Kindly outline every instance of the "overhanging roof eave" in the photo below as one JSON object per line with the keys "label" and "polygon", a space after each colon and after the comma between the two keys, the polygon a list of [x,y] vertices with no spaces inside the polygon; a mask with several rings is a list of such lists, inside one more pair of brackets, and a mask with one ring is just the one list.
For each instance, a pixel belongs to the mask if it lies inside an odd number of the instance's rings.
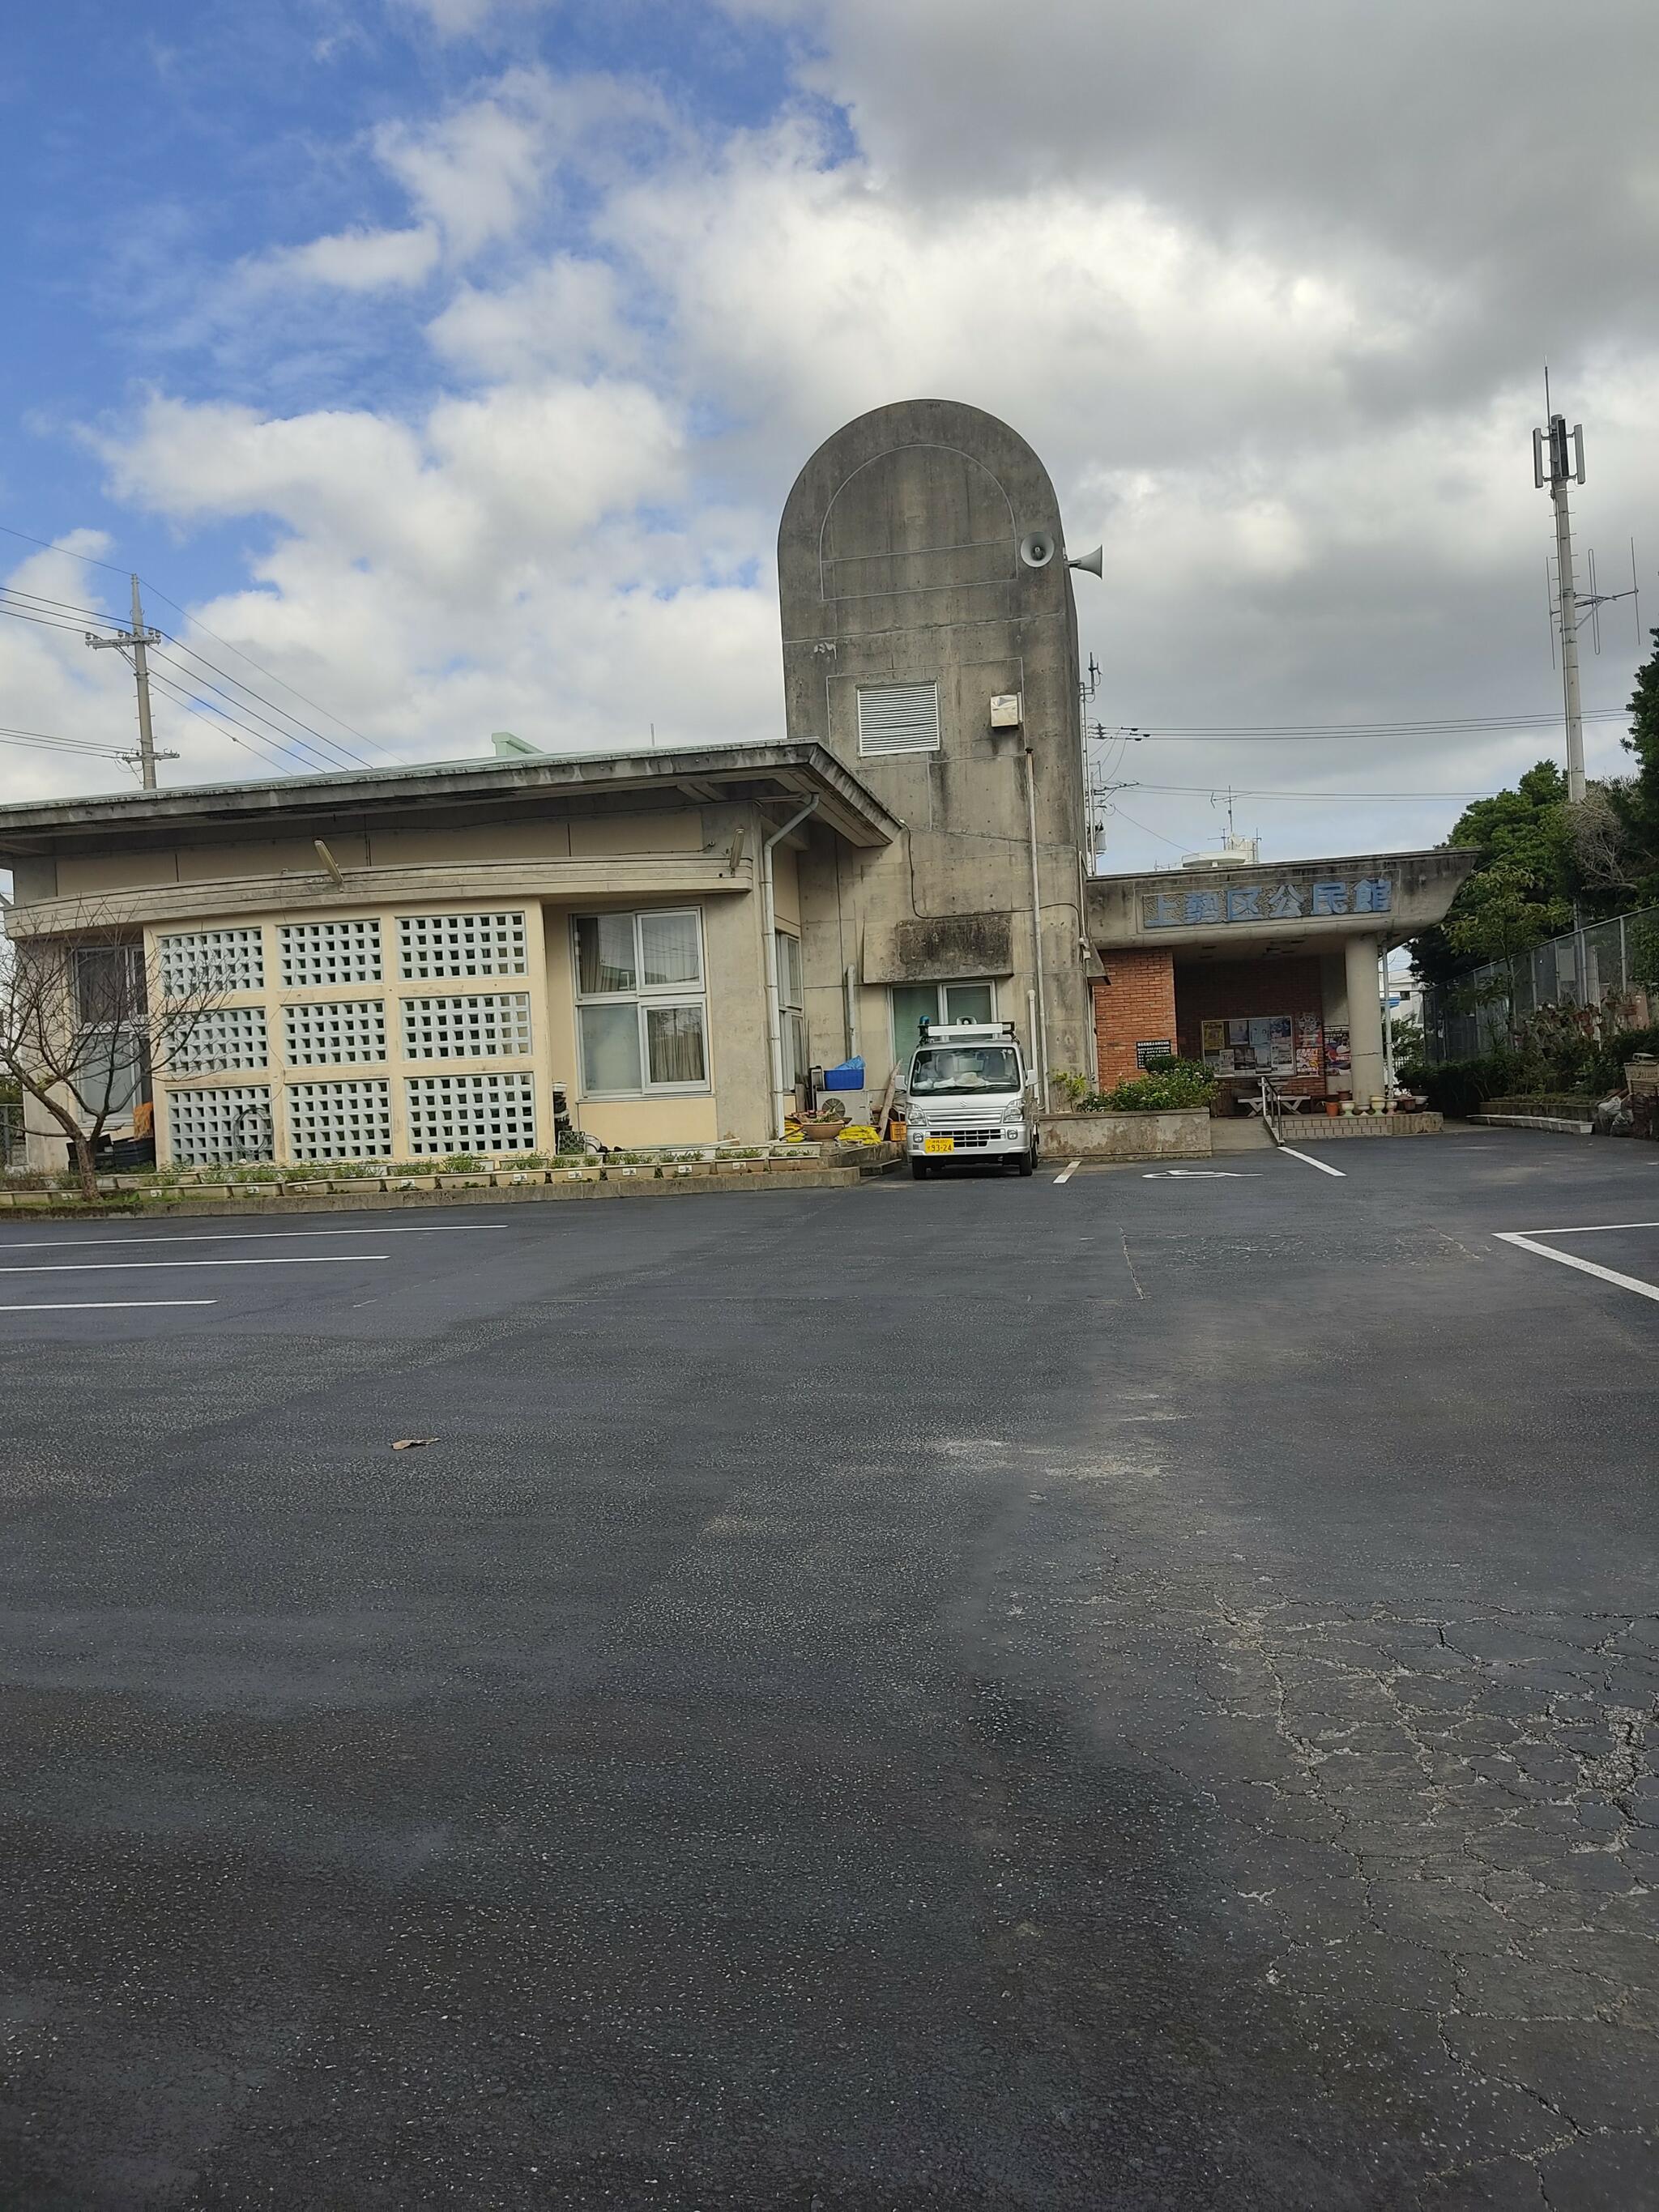
{"label": "overhanging roof eave", "polygon": [[692,804],[816,794],[822,822],[854,846],[879,847],[895,840],[902,825],[859,780],[815,741],[651,750],[641,753],[524,757],[472,763],[448,763],[34,802],[0,809],[0,860],[44,854],[94,840],[104,847],[164,842],[173,836],[282,834],[331,817],[400,813],[426,804],[466,811],[506,801],[677,792]]}

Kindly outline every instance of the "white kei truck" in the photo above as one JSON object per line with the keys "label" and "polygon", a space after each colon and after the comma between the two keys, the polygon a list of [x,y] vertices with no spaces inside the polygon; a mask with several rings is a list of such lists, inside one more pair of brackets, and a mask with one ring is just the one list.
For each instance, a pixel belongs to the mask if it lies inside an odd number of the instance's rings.
{"label": "white kei truck", "polygon": [[926,1180],[936,1165],[978,1161],[1014,1167],[1022,1176],[1032,1175],[1038,1159],[1036,1073],[1027,1069],[1012,1023],[934,1023],[925,1020],[896,1101],[906,1123],[906,1147],[915,1179]]}

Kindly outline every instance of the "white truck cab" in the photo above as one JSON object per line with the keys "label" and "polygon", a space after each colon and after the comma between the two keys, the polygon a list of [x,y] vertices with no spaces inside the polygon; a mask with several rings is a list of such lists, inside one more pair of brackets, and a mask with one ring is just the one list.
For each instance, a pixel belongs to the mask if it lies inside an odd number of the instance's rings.
{"label": "white truck cab", "polygon": [[1038,1135],[1036,1117],[1036,1075],[1026,1067],[1012,1023],[924,1023],[902,1085],[907,1150],[915,1178],[926,1179],[933,1165],[967,1160],[996,1160],[1029,1176],[1037,1164]]}

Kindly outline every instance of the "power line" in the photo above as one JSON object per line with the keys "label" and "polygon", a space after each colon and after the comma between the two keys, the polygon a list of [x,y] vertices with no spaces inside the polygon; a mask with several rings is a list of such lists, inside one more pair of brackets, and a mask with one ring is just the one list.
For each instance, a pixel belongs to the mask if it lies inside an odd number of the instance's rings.
{"label": "power line", "polygon": [[[1388,737],[1474,734],[1532,728],[1555,728],[1558,718],[1553,715],[1526,714],[1506,717],[1444,718],[1425,720],[1321,725],[1199,726],[1121,726],[1123,733],[1132,738],[1232,738],[1276,740],[1319,740],[1345,737]],[[1609,720],[1628,719],[1628,708],[1585,709],[1583,720]]]}
{"label": "power line", "polygon": [[0,726],[0,738],[8,744],[28,745],[40,749],[59,750],[125,759],[129,757],[123,748],[94,741],[74,738],[9,726]]}
{"label": "power line", "polygon": [[[222,708],[197,707],[187,692],[171,678],[152,671],[152,678],[170,701],[204,722],[221,736],[266,760],[285,776],[295,773],[293,763],[271,749],[270,742]],[[236,738],[231,730],[222,726],[229,722],[246,734]]]}
{"label": "power line", "polygon": [[[73,621],[42,612],[32,611],[7,603],[3,599],[0,599],[0,613],[76,635],[84,635],[84,622]],[[100,616],[100,621],[108,622],[108,617]]]}
{"label": "power line", "polygon": [[200,629],[220,645],[282,688],[336,722],[351,735],[400,763],[400,757],[378,741],[369,738],[329,708],[313,699],[265,667],[240,648],[211,630],[204,623],[152,585],[150,588],[154,596],[170,605],[194,627]]}
{"label": "power line", "polygon": [[106,624],[112,619],[106,612],[57,600],[45,596],[25,592],[13,586],[0,586],[0,595],[56,612],[76,616]]}
{"label": "power line", "polygon": [[1500,796],[1492,790],[1364,792],[1338,791],[1317,792],[1289,791],[1267,787],[1207,785],[1200,786],[1169,786],[1152,784],[1136,779],[1119,787],[1148,793],[1218,797],[1229,789],[1235,796],[1337,803],[1357,799],[1368,802],[1413,801],[1445,799],[1471,801]]}
{"label": "power line", "polygon": [[[141,579],[151,596],[173,608],[184,620],[276,684],[340,726],[364,744],[401,765],[401,757],[379,741],[367,736],[325,705],[307,695],[217,633],[147,579]],[[269,707],[325,745],[330,745],[356,765],[369,766],[351,750],[302,720],[209,661],[194,648],[180,640],[173,641],[179,647],[264,706]],[[92,567],[124,576],[126,573],[112,564],[2,524],[0,532],[47,550],[59,553]],[[106,625],[112,619],[105,613],[77,610]],[[1,591],[30,600],[38,599],[40,595],[17,593],[14,587],[0,587]],[[0,599],[0,611],[21,613],[21,610],[6,606]],[[42,601],[42,605],[66,608],[70,603]],[[70,623],[48,625],[70,628]]]}
{"label": "power line", "polygon": [[44,540],[9,526],[0,525],[0,532],[20,539],[46,550],[125,577],[128,573],[115,565],[83,554],[52,541]]}
{"label": "power line", "polygon": [[[247,707],[222,685],[197,678],[185,662],[157,648],[157,658],[179,669],[190,682],[191,689],[198,693],[202,689],[214,692],[243,714],[251,714],[255,720],[264,723],[272,733],[272,741],[283,746],[309,765],[330,773],[337,771],[340,762],[317,752],[304,738],[292,736],[277,723],[254,708]],[[334,748],[349,764],[368,767],[369,763],[336,744]],[[207,667],[214,666],[186,647],[183,650]],[[319,742],[325,744],[335,744],[331,740],[319,737]],[[169,642],[179,643],[178,640],[169,639]],[[250,693],[250,696],[258,698],[258,695]],[[248,687],[239,686],[240,690]]]}

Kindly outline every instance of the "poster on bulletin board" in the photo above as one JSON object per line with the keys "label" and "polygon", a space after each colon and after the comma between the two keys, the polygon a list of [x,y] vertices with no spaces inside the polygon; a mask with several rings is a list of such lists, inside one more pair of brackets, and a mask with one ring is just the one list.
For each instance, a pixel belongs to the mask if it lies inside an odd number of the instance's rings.
{"label": "poster on bulletin board", "polygon": [[1328,1025],[1324,1030],[1325,1066],[1327,1075],[1346,1076],[1351,1073],[1350,1031],[1346,1025],[1338,1026]]}
{"label": "poster on bulletin board", "polygon": [[1322,1019],[1317,1012],[1303,1012],[1295,1017],[1295,1071],[1297,1075],[1319,1076],[1324,1072]]}

